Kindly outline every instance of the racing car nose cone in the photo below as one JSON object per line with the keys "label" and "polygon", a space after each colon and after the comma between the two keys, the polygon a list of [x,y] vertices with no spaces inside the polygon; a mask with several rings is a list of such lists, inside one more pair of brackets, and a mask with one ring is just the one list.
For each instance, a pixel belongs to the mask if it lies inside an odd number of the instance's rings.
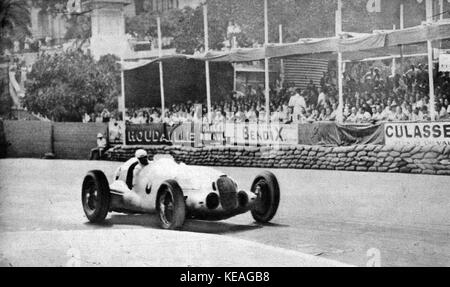
{"label": "racing car nose cone", "polygon": [[225,176],[221,177],[217,180],[217,185],[220,196],[220,200],[222,207],[226,210],[232,210],[238,208],[237,191],[236,185],[235,184],[231,179]]}

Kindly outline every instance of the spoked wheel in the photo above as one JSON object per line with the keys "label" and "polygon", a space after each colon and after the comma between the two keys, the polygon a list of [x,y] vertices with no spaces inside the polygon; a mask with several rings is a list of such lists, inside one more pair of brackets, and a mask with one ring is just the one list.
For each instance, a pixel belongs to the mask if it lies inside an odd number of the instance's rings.
{"label": "spoked wheel", "polygon": [[275,215],[277,211],[279,204],[280,196],[280,192],[278,182],[274,174],[270,172],[264,172],[257,176],[252,185],[251,190],[253,193],[257,194],[257,198],[255,206],[251,212],[254,219],[259,223],[266,223],[270,221]]}
{"label": "spoked wheel", "polygon": [[110,194],[108,182],[105,175],[100,171],[90,171],[86,176],[83,182],[82,189],[82,203],[83,209],[89,221],[93,223],[100,223],[104,221],[109,211],[111,196]]}
{"label": "spoked wheel", "polygon": [[158,212],[162,228],[167,229],[173,230],[181,228],[183,225],[185,220],[186,212],[185,202],[183,193],[180,187],[176,181],[170,180],[162,184],[157,196],[156,203],[157,212]]}

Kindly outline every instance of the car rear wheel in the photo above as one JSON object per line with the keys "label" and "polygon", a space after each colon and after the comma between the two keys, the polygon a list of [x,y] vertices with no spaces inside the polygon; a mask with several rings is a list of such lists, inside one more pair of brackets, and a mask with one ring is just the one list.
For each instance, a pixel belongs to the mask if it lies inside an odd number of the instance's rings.
{"label": "car rear wheel", "polygon": [[257,176],[252,184],[251,191],[257,195],[257,197],[255,205],[251,212],[254,219],[259,223],[267,223],[272,220],[276,213],[279,205],[280,197],[280,191],[278,182],[274,174],[266,171]]}
{"label": "car rear wheel", "polygon": [[186,215],[186,209],[184,196],[182,190],[176,181],[172,180],[168,180],[162,184],[158,192],[156,202],[156,208],[160,219],[161,227],[165,229],[174,230],[178,229],[182,227],[184,223]]}
{"label": "car rear wheel", "polygon": [[99,171],[90,171],[85,177],[83,182],[82,189],[82,203],[83,209],[89,221],[93,223],[100,223],[104,221],[109,211],[111,196],[107,179],[103,172]]}

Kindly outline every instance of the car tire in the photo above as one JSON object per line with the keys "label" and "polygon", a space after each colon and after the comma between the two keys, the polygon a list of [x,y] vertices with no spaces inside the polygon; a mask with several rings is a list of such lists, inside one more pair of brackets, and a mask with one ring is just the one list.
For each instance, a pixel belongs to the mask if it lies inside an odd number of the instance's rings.
{"label": "car tire", "polygon": [[82,201],[83,209],[88,220],[92,223],[100,223],[104,221],[109,211],[111,199],[111,196],[108,181],[105,175],[102,171],[90,171],[85,177],[83,182],[82,189]]}
{"label": "car tire", "polygon": [[257,176],[253,182],[251,189],[252,192],[258,194],[258,197],[256,201],[255,206],[252,210],[251,213],[256,222],[261,223],[267,223],[271,221],[276,213],[279,205],[280,197],[280,191],[278,182],[274,174],[270,172],[266,171]]}
{"label": "car tire", "polygon": [[156,202],[156,209],[159,216],[160,221],[162,229],[174,230],[179,229],[183,226],[186,216],[186,207],[185,200],[183,192],[181,188],[176,181],[172,180],[168,180],[163,183],[160,188],[157,195]]}

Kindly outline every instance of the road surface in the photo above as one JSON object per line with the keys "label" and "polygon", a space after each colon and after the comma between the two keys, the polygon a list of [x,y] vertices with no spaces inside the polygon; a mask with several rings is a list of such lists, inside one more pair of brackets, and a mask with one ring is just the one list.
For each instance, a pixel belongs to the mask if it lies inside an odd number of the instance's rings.
{"label": "road surface", "polygon": [[[338,266],[342,263],[359,266],[373,265],[390,266],[450,266],[450,177],[398,174],[366,173],[308,170],[273,170],[281,186],[281,200],[278,212],[271,225],[261,226],[254,223],[249,213],[221,222],[187,221],[182,232],[161,231],[158,226],[158,220],[155,215],[130,215],[111,214],[104,226],[90,225],[83,214],[80,199],[81,183],[86,172],[93,169],[104,170],[109,179],[120,163],[103,162],[21,159],[2,159],[0,163],[0,266],[27,266],[31,265],[54,266],[76,265],[89,266],[312,266]],[[231,168],[219,168],[248,188],[261,169]]]}

